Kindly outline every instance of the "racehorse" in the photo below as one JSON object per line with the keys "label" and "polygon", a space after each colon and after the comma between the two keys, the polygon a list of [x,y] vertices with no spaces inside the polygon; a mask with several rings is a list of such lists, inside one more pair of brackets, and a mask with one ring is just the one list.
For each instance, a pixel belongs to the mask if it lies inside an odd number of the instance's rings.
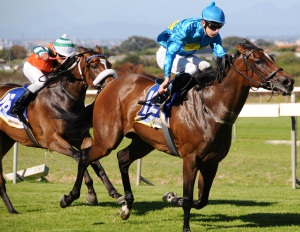
{"label": "racehorse", "polygon": [[[4,121],[2,117],[0,119],[0,194],[7,208],[10,213],[17,213],[12,204],[6,192],[5,181],[3,175],[2,160],[4,156],[16,142],[29,147],[37,147],[46,149],[60,153],[69,156],[78,161],[80,153],[78,150],[90,146],[92,142],[91,136],[88,131],[84,135],[78,136],[79,132],[72,134],[68,134],[66,130],[68,122],[60,119],[56,116],[62,113],[60,109],[77,114],[85,107],[85,97],[88,86],[95,86],[93,82],[97,79],[99,91],[103,88],[116,77],[116,73],[111,68],[111,64],[104,56],[100,48],[96,47],[95,51],[80,47],[74,57],[68,59],[53,73],[49,74],[51,77],[46,85],[38,94],[35,100],[29,104],[27,111],[29,124],[33,130],[29,131],[33,135],[30,139],[24,129],[15,128]],[[99,162],[94,162],[92,165],[96,173],[102,180],[112,197],[118,198],[120,196],[111,183]],[[97,196],[94,189],[92,180],[87,170],[84,175],[86,185],[88,189],[87,200],[90,204],[97,204]],[[21,86],[11,84],[7,84],[0,87],[0,96],[1,98],[10,90]],[[102,79],[100,82],[99,77]]]}
{"label": "racehorse", "polygon": [[[231,145],[231,139],[232,127],[244,105],[248,96],[250,88],[262,88],[285,95],[290,94],[293,89],[294,79],[276,65],[275,61],[260,48],[246,40],[235,45],[237,50],[235,54],[226,56],[222,65],[223,69],[216,69],[224,72],[220,81],[215,80],[208,86],[203,85],[200,80],[195,80],[195,85],[189,89],[184,97],[175,101],[170,113],[169,121],[170,129],[173,133],[175,147],[183,161],[183,197],[169,197],[172,202],[182,207],[184,212],[183,231],[190,231],[190,208],[200,209],[207,205],[211,186],[217,171],[219,162],[227,155]],[[107,155],[118,146],[124,136],[132,139],[130,145],[117,153],[118,161],[125,194],[120,200],[123,204],[120,212],[121,218],[125,220],[129,218],[132,208],[134,198],[131,188],[128,172],[129,166],[136,160],[145,156],[154,149],[170,154],[170,149],[167,144],[161,129],[153,128],[137,122],[134,119],[141,108],[138,102],[144,100],[145,93],[153,85],[156,78],[149,75],[132,74],[120,77],[109,84],[96,99],[93,111],[93,126],[94,139],[91,147],[82,150],[82,158],[79,162],[77,178],[73,188],[69,195],[64,195],[61,199],[61,207],[69,206],[73,201],[79,197],[83,174],[89,164]],[[194,183],[199,170],[198,185],[198,200],[193,200]],[[86,114],[82,114],[78,120],[82,121]],[[87,108],[87,113],[93,110]]]}

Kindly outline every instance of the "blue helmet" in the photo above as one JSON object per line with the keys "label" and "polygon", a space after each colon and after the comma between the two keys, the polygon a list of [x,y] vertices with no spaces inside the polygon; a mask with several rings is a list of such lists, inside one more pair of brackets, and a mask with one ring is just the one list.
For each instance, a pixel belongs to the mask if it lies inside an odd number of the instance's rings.
{"label": "blue helmet", "polygon": [[202,19],[206,21],[212,22],[216,22],[222,24],[226,23],[225,22],[225,16],[223,12],[220,8],[215,6],[215,2],[211,2],[210,6],[206,7],[202,12]]}

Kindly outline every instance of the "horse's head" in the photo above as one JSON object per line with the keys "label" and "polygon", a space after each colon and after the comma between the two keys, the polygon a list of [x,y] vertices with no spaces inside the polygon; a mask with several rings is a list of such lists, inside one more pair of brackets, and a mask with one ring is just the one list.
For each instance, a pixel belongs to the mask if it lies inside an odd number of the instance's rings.
{"label": "horse's head", "polygon": [[117,78],[117,76],[116,72],[112,69],[111,68],[112,66],[110,62],[106,59],[101,50],[97,45],[95,51],[93,50],[89,50],[83,47],[78,47],[79,54],[77,54],[80,60],[80,71],[79,69],[80,74],[86,83],[91,86],[96,86],[102,88],[110,81],[116,78]]}
{"label": "horse's head", "polygon": [[230,61],[230,65],[232,69],[233,69],[246,79],[247,79],[250,86],[251,87],[259,88],[260,87],[270,90],[274,92],[281,93],[284,95],[292,93],[294,83],[294,79],[280,68],[276,64],[273,58],[266,53],[265,53],[263,49],[257,47],[252,43],[246,40],[236,45],[237,50],[237,54],[234,56],[233,61]]}

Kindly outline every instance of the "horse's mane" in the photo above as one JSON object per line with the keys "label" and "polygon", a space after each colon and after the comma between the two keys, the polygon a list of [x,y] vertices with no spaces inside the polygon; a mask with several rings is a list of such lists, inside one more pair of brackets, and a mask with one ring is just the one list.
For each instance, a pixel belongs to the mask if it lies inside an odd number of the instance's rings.
{"label": "horse's mane", "polygon": [[216,81],[219,83],[221,83],[226,75],[225,76],[225,71],[228,64],[227,59],[227,54],[222,58],[217,58],[213,60],[213,65],[207,68],[202,71],[198,70],[193,76],[197,85],[202,89],[203,88],[211,85]]}
{"label": "horse's mane", "polygon": [[[210,67],[202,71],[200,71],[194,74],[194,77],[196,82],[199,86],[201,89],[205,87],[213,84],[215,80],[219,83],[221,83],[226,76],[227,71],[229,66],[234,60],[238,58],[241,53],[237,50],[235,54],[232,56],[228,54],[226,54],[221,58],[215,58],[213,61],[213,67]],[[241,42],[233,44],[235,46],[239,45],[244,47],[244,48],[248,50],[259,49],[258,47],[246,39],[243,39]]]}
{"label": "horse's mane", "polygon": [[69,70],[72,66],[77,61],[77,57],[70,57],[63,63],[57,66],[55,70],[51,72],[46,74],[47,80],[47,84],[46,82],[45,87],[56,83],[61,80],[61,78],[65,77],[69,81],[71,82],[76,80],[76,78],[71,74],[71,70]]}

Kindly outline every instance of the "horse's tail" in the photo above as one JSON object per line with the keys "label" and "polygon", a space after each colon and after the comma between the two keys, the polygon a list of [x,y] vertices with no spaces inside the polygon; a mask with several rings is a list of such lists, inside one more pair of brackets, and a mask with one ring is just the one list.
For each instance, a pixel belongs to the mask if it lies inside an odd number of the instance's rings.
{"label": "horse's tail", "polygon": [[87,133],[92,126],[93,111],[94,107],[94,101],[92,104],[88,105],[81,110],[79,114],[68,112],[61,108],[55,105],[52,106],[61,114],[58,116],[54,118],[56,118],[64,120],[67,122],[67,128],[65,134],[68,137],[77,137],[86,133]]}

